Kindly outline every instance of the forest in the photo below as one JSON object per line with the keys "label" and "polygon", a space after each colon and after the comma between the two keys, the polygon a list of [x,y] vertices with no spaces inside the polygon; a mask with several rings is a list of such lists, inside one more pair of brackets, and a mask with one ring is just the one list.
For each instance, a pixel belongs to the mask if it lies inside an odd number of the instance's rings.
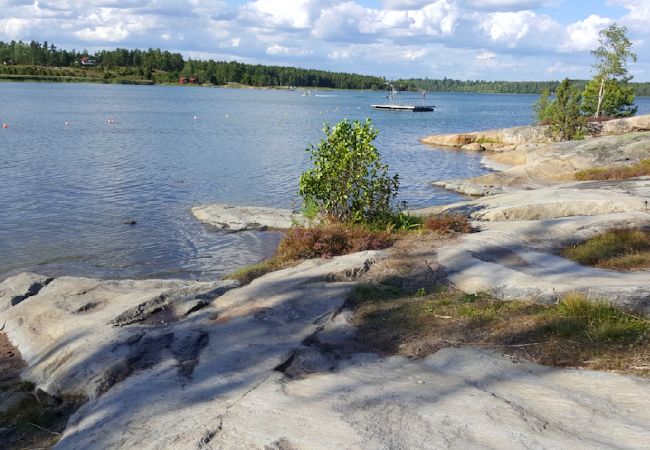
{"label": "forest", "polygon": [[[272,87],[287,86],[312,88],[363,89],[385,89],[388,81],[400,90],[442,92],[458,92],[540,94],[545,88],[554,93],[560,81],[475,81],[419,78],[388,80],[384,77],[291,67],[246,64],[233,61],[222,61],[185,59],[181,54],[157,49],[144,50],[117,48],[113,50],[100,50],[92,54],[86,50],[60,49],[51,43],[12,41],[8,43],[0,41],[0,79],[18,80],[119,82],[126,83],[177,83],[180,77],[195,77],[202,83],[221,85],[232,83],[260,87]],[[631,83],[637,95],[650,97],[650,83]],[[582,89],[586,84],[587,80],[573,80],[572,84]],[[81,66],[82,58],[89,62],[87,66]]]}

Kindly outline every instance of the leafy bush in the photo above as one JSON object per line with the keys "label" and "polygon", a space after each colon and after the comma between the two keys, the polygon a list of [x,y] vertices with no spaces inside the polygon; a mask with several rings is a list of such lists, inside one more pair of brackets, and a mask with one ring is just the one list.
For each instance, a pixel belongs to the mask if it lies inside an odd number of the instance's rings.
{"label": "leafy bush", "polygon": [[399,187],[399,176],[388,176],[388,166],[381,162],[379,153],[373,143],[378,133],[368,118],[365,123],[343,121],[331,128],[326,123],[323,130],[326,136],[318,145],[308,147],[314,167],[303,174],[300,179],[300,193],[303,198],[305,205],[316,206],[319,212],[334,222],[369,223],[385,220],[391,213],[391,206]]}

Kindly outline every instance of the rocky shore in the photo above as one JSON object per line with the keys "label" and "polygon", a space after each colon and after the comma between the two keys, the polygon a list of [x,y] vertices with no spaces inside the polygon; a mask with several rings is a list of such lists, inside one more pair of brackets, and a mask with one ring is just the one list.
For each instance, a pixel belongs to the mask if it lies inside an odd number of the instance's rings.
{"label": "rocky shore", "polygon": [[[618,181],[573,181],[575,171],[608,164],[629,164],[650,157],[650,132],[642,132],[647,115],[632,122],[605,123],[602,134],[614,129],[627,132],[570,143],[529,143],[537,131],[521,129],[462,134],[470,138],[428,138],[437,145],[497,144],[487,157],[508,169],[474,179],[436,182],[441,185],[481,198],[420,210],[416,214],[451,212],[469,215],[478,231],[446,241],[414,241],[414,248],[358,253],[330,259],[313,260],[262,276],[244,287],[232,281],[102,280],[22,274],[0,282],[0,330],[22,358],[21,377],[34,383],[34,392],[54,403],[74,400],[80,405],[56,440],[59,449],[100,448],[266,448],[270,449],[345,448],[559,448],[642,448],[650,439],[650,380],[611,373],[546,367],[509,357],[494,348],[447,347],[419,360],[400,356],[383,357],[359,340],[348,301],[356,282],[376,278],[378,270],[394,278],[408,265],[407,281],[415,287],[447,282],[467,293],[487,292],[499,299],[524,299],[553,304],[564,293],[578,291],[634,311],[650,314],[650,272],[616,272],[582,266],[559,256],[559,250],[610,228],[650,228],[650,176]],[[207,205],[192,209],[195,218],[224,230],[288,228],[305,220],[292,211]],[[6,414],[20,406],[16,396],[0,392]]]}

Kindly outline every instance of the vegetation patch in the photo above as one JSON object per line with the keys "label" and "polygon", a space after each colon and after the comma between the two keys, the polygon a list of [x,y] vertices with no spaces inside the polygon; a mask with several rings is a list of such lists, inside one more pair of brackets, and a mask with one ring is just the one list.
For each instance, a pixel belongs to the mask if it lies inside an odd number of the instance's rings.
{"label": "vegetation patch", "polygon": [[581,244],[566,249],[562,252],[563,256],[582,264],[608,269],[619,270],[638,270],[650,268],[650,231],[635,229],[614,229],[591,238]]}
{"label": "vegetation patch", "polygon": [[541,305],[523,301],[502,301],[485,294],[466,294],[454,289],[441,286],[429,292],[406,293],[390,285],[368,284],[355,287],[350,303],[355,311],[355,323],[359,328],[359,336],[372,350],[385,354],[401,354],[412,357],[424,357],[445,346],[473,346],[499,349],[508,354],[546,365],[618,371],[650,377],[650,321],[645,317],[627,313],[603,302],[591,300],[580,294],[566,295],[556,306]]}
{"label": "vegetation patch", "polygon": [[479,144],[503,144],[503,140],[494,138],[486,137],[483,136],[478,138],[475,142]]}
{"label": "vegetation patch", "polygon": [[579,181],[596,180],[619,180],[650,175],[650,159],[645,159],[634,164],[593,168],[577,172],[575,175],[575,179]]}
{"label": "vegetation patch", "polygon": [[439,214],[441,215],[428,216],[424,218],[422,226],[424,230],[433,231],[445,235],[453,233],[469,233],[475,231],[471,225],[469,220],[466,216],[457,214]]}

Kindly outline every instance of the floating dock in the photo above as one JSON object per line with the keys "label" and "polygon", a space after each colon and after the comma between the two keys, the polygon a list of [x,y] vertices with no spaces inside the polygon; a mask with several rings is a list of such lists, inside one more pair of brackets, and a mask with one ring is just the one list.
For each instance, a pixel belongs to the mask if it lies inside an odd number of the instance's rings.
{"label": "floating dock", "polygon": [[374,104],[369,106],[373,107],[371,108],[390,110],[410,111],[415,112],[429,112],[434,111],[435,106],[417,105],[409,105],[387,104]]}

